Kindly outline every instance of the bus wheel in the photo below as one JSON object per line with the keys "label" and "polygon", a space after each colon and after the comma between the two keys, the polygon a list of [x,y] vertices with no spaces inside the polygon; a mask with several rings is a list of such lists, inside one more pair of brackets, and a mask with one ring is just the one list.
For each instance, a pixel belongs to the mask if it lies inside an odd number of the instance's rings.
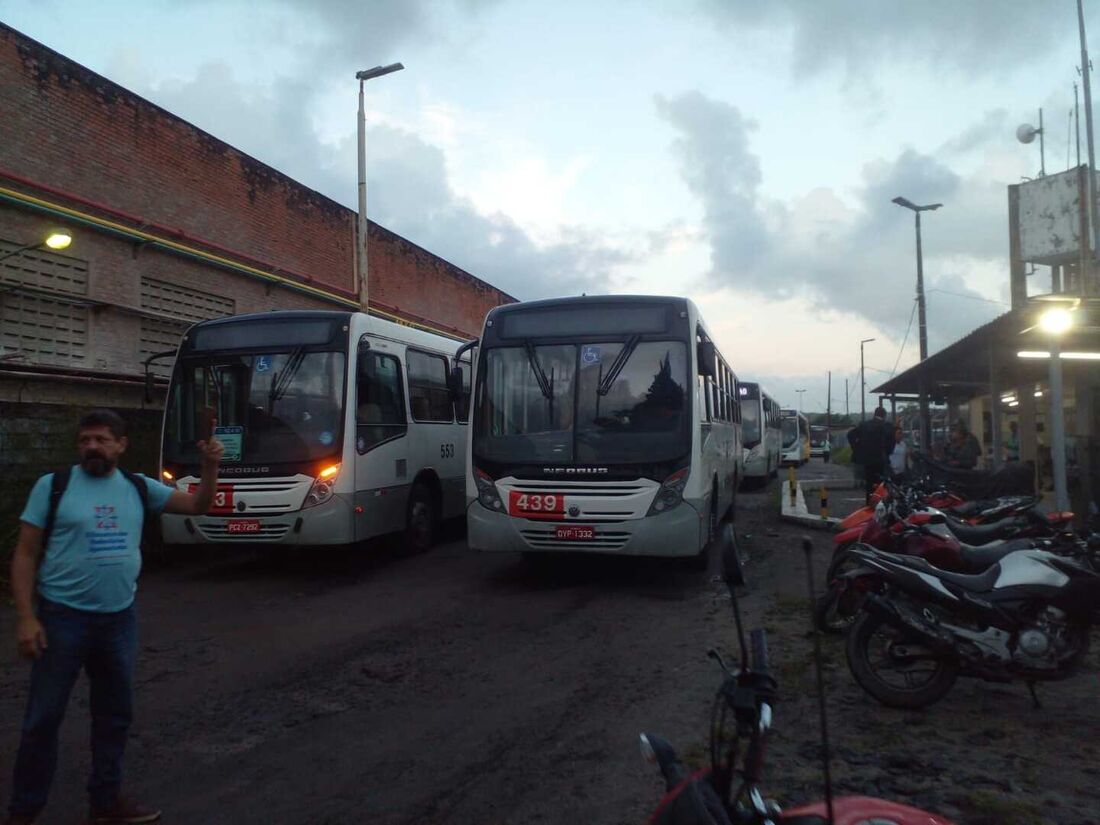
{"label": "bus wheel", "polygon": [[408,499],[405,536],[405,545],[406,551],[413,554],[425,552],[434,545],[438,529],[438,510],[434,495],[430,488],[423,484],[417,483],[413,488]]}

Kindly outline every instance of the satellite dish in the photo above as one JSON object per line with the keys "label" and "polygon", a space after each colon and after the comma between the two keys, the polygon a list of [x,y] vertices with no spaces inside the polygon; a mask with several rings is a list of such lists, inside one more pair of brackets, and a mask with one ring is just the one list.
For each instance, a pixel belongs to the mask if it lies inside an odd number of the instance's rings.
{"label": "satellite dish", "polygon": [[1042,131],[1028,123],[1024,123],[1019,126],[1016,131],[1016,136],[1019,142],[1026,144],[1032,143],[1037,135]]}

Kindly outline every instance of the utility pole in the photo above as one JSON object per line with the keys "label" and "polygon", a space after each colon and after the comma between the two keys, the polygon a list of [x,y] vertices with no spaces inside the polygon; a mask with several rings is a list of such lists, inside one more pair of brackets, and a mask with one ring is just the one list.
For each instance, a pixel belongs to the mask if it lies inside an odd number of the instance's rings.
{"label": "utility pole", "polygon": [[[906,198],[900,196],[893,199],[892,202],[914,212],[915,219],[917,277],[917,300],[918,304],[920,360],[924,361],[928,356],[925,292],[924,287],[921,230],[921,212],[938,210],[943,205],[939,203],[923,205],[916,204]],[[922,373],[918,381],[922,449],[927,449],[930,444],[930,415],[927,389],[925,385],[926,379]]]}
{"label": "utility pole", "polygon": [[356,283],[361,311],[369,314],[368,257],[368,222],[366,210],[366,124],[364,90],[365,81],[404,69],[402,63],[395,63],[387,66],[380,66],[355,73],[359,84],[357,131],[358,171],[358,199],[356,265]]}
{"label": "utility pole", "polygon": [[849,401],[850,397],[849,384],[849,380],[846,376],[845,381],[845,409],[846,425],[850,424],[850,416]]}
{"label": "utility pole", "polygon": [[[1077,4],[1081,53],[1081,69],[1086,125],[1086,137],[1088,160],[1088,192],[1089,204],[1087,213],[1090,219],[1091,241],[1091,250],[1094,260],[1100,245],[1100,235],[1096,212],[1096,174],[1093,129],[1093,118],[1090,77],[1091,66],[1088,54],[1083,5],[1083,0],[1077,0]],[[1085,274],[1082,271],[1080,280],[1082,289],[1086,282]]]}
{"label": "utility pole", "polygon": [[827,399],[826,422],[827,438],[831,444],[831,371],[828,372],[827,387]]}

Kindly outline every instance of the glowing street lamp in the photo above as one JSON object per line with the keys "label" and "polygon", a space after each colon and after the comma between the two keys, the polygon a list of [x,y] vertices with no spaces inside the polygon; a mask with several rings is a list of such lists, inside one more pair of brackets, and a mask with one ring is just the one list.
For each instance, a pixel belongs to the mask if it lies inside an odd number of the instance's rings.
{"label": "glowing street lamp", "polygon": [[68,229],[58,228],[50,230],[43,239],[30,244],[23,245],[0,256],[0,261],[13,257],[29,250],[44,247],[57,251],[65,250],[72,244],[72,236]]}

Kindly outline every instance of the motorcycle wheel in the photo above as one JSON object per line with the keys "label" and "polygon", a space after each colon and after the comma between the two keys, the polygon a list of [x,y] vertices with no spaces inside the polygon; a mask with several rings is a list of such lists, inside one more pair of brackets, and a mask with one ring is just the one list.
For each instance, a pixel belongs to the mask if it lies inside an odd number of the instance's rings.
{"label": "motorcycle wheel", "polygon": [[[857,683],[869,694],[886,707],[904,709],[919,709],[935,703],[949,691],[958,677],[958,663],[951,659],[929,657],[907,662],[893,655],[894,646],[906,643],[905,634],[879,617],[868,613],[862,613],[848,632],[846,650],[849,667]],[[923,667],[918,671],[908,668],[913,663]]]}
{"label": "motorcycle wheel", "polygon": [[841,595],[832,584],[835,579],[859,564],[842,549],[835,554],[826,575],[826,591],[815,600],[814,613],[816,627],[823,633],[842,634],[852,625],[859,613],[862,596],[853,602],[856,594]]}

